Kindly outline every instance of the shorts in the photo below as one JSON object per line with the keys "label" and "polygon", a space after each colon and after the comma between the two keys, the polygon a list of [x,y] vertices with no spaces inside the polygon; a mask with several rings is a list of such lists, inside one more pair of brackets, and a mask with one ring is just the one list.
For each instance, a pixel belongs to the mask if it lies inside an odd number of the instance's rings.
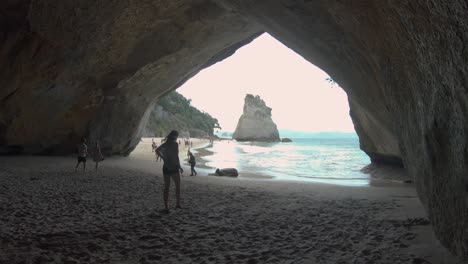
{"label": "shorts", "polygon": [[171,169],[167,168],[164,164],[163,167],[163,174],[167,174],[169,175],[174,174],[178,174],[179,172],[179,168],[176,169],[172,168]]}
{"label": "shorts", "polygon": [[180,177],[180,176],[179,172],[173,172],[169,173],[163,173],[164,179],[165,184],[166,182],[170,181],[171,177],[173,180],[173,181],[177,181],[175,180]]}
{"label": "shorts", "polygon": [[86,163],[86,157],[78,157],[78,162],[82,162]]}

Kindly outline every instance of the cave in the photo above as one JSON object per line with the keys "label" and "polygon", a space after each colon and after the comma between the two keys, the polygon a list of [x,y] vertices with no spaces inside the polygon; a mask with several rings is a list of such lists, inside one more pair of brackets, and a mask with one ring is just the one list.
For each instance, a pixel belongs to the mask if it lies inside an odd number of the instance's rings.
{"label": "cave", "polygon": [[372,162],[405,166],[416,184],[419,197],[424,205],[439,241],[462,259],[468,259],[468,124],[468,70],[466,66],[468,59],[468,4],[461,0],[439,2],[419,0],[409,1],[298,1],[208,0],[186,1],[114,1],[110,2],[54,0],[49,1],[7,0],[0,3],[0,80],[0,152],[4,154],[35,154],[62,155],[73,151],[75,142],[81,137],[100,138],[104,151],[109,154],[128,155],[139,141],[139,134],[148,117],[148,112],[155,99],[175,89],[202,69],[226,58],[265,31],[329,74],[348,94],[351,116],[360,139],[362,150],[368,154]]}

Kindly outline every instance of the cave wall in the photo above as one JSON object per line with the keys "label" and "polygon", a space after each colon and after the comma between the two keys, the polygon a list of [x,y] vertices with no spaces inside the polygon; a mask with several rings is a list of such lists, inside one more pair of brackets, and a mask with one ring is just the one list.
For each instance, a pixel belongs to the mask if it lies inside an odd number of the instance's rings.
{"label": "cave wall", "polygon": [[0,77],[2,84],[0,91],[0,143],[5,151],[12,150],[24,153],[43,154],[62,154],[74,152],[76,143],[83,135],[91,140],[100,139],[105,154],[128,154],[139,141],[138,136],[147,117],[146,112],[157,97],[176,88],[200,70],[230,55],[239,47],[250,41],[262,31],[253,23],[209,1],[170,1],[159,3],[150,0],[142,1],[64,1],[51,1],[24,1],[22,6],[11,0],[1,4],[1,14],[6,14],[5,19],[0,21],[3,31],[0,52]]}
{"label": "cave wall", "polygon": [[174,89],[203,68],[226,57],[260,33],[266,31],[331,75],[348,94],[352,117],[364,151],[375,161],[398,161],[405,165],[416,182],[418,193],[434,226],[434,231],[442,243],[460,257],[468,258],[468,152],[467,148],[468,128],[468,74],[466,64],[468,60],[468,8],[465,0],[439,1],[421,0],[299,1],[295,0],[269,1],[265,0],[169,1],[90,1],[51,0],[47,1],[7,0],[0,3],[0,81],[0,146],[26,153],[70,153],[81,135],[102,139],[106,153],[126,154],[136,145],[140,128],[154,99]]}
{"label": "cave wall", "polygon": [[[468,150],[467,146],[468,132],[468,95],[468,69],[466,65],[468,58],[468,8],[466,1],[455,1],[442,2],[417,0],[343,1],[248,1],[223,1],[265,27],[268,32],[313,63],[329,73],[348,94],[353,120],[357,128],[380,127],[378,131],[358,131],[361,145],[387,149],[380,155],[385,159],[401,152],[400,158],[415,181],[419,196],[425,206],[439,240],[456,254],[468,259]],[[367,138],[379,139],[375,144],[364,142]],[[372,148],[363,150],[372,153]]]}
{"label": "cave wall", "polygon": [[360,147],[370,158],[373,165],[385,165],[396,166],[404,169],[404,164],[401,156],[401,152],[399,148],[399,142],[392,128],[387,127],[379,120],[373,116],[373,114],[361,106],[354,100],[349,100],[350,112],[350,116],[353,122],[355,131],[359,135]]}

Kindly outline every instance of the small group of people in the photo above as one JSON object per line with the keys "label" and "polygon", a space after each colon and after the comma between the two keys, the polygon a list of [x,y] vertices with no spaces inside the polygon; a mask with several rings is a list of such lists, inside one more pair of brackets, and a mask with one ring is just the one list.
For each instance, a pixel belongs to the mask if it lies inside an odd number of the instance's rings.
{"label": "small group of people", "polygon": [[[193,143],[189,138],[185,138],[187,139],[184,139],[184,146],[187,147],[192,147]],[[182,141],[180,140],[178,140],[178,144],[181,145],[182,143]]]}
{"label": "small group of people", "polygon": [[184,142],[185,146],[190,148],[191,147],[193,146],[193,142],[191,140],[188,139],[184,140]]}
{"label": "small group of people", "polygon": [[[162,142],[161,146],[157,146],[153,138],[152,143],[152,152],[155,152],[156,156],[156,160],[163,160],[163,172],[164,184],[163,197],[165,209],[164,210],[169,213],[168,201],[170,185],[171,180],[174,181],[176,189],[176,208],[181,209],[180,198],[180,178],[183,170],[180,164],[179,155],[178,132],[173,129]],[[76,172],[81,163],[83,166],[83,173],[86,169],[87,156],[91,156],[95,164],[96,173],[98,170],[98,163],[104,160],[101,150],[99,141],[97,139],[94,146],[89,154],[86,137],[83,137],[77,147],[78,156],[75,168]],[[190,176],[196,176],[197,174],[195,169],[196,161],[195,157],[189,147],[187,154],[189,163],[191,168],[191,172]]]}
{"label": "small group of people", "polygon": [[[75,168],[75,172],[77,171],[80,164],[84,165],[83,166],[83,172],[85,172],[86,168],[87,157],[90,156],[88,152],[88,147],[86,143],[87,141],[85,137],[83,137],[82,139],[81,137],[81,141],[77,146],[77,150],[78,154],[77,161]],[[95,163],[95,169],[97,173],[98,171],[98,163],[104,160],[104,156],[102,154],[100,146],[99,140],[96,140],[94,147],[91,151],[91,155],[92,158]]]}

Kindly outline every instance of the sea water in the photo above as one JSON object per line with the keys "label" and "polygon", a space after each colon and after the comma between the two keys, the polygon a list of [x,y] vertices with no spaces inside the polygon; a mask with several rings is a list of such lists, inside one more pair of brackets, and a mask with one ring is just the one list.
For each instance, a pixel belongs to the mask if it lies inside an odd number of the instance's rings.
{"label": "sea water", "polygon": [[343,185],[353,185],[360,186],[369,184],[369,176],[361,172],[362,168],[370,163],[368,156],[360,150],[358,137],[347,137],[343,138],[298,138],[289,143],[237,142],[233,140],[216,141],[205,149],[213,154],[201,157],[205,161],[205,165],[212,168],[237,168],[241,175],[243,173],[270,176],[277,180],[302,181],[307,181]]}

